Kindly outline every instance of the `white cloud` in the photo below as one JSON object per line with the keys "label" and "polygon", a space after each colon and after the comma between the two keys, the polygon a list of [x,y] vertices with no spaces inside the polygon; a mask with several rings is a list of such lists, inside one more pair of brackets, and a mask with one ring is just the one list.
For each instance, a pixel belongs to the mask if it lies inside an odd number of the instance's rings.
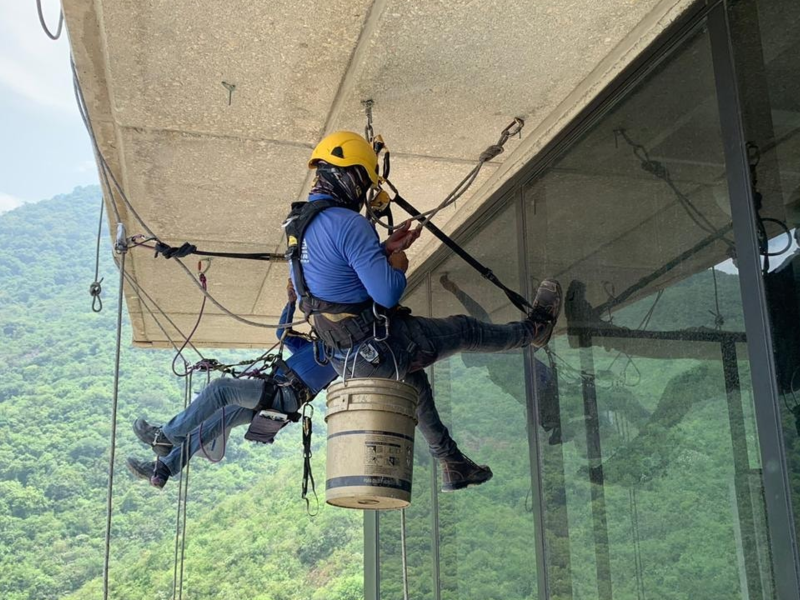
{"label": "white cloud", "polygon": [[0,214],[16,208],[21,205],[26,203],[26,201],[20,198],[7,194],[0,192]]}
{"label": "white cloud", "polygon": [[[72,112],[76,110],[72,96],[71,77],[69,66],[69,48],[66,32],[55,43],[46,37],[39,24],[35,2],[0,2],[0,92],[10,93],[49,109]],[[44,13],[51,31],[56,31],[60,4],[54,0],[42,0]]]}

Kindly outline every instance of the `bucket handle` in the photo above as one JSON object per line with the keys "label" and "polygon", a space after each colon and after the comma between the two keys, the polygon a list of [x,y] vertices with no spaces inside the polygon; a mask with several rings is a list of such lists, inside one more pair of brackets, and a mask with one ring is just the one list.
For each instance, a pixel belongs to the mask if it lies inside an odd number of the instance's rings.
{"label": "bucket handle", "polygon": [[[388,335],[381,339],[374,337],[373,340],[368,340],[361,343],[367,343],[370,341],[374,341],[382,344],[388,351],[392,358],[393,362],[396,381],[401,381],[399,373],[399,367],[396,356],[391,347],[385,340],[387,339]],[[355,346],[351,346],[346,352],[341,376],[344,384],[347,382],[347,369],[351,353]],[[351,378],[355,378],[355,371],[356,363],[360,355],[360,349],[354,353],[351,371]]]}

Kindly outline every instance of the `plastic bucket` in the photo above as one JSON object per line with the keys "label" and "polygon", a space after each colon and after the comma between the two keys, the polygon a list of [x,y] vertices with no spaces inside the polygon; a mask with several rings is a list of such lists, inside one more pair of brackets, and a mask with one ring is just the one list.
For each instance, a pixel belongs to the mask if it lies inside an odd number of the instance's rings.
{"label": "plastic bucket", "polygon": [[331,385],[327,391],[327,429],[326,502],[337,507],[377,510],[401,509],[409,506],[411,497],[414,437],[418,396],[415,388],[405,382],[387,379],[356,378]]}

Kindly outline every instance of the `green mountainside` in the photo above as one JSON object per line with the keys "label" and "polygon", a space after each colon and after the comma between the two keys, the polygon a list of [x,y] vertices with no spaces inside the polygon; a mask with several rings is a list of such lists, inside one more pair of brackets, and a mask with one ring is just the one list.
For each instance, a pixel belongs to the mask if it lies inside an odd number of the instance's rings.
{"label": "green mountainside", "polygon": [[[114,339],[116,273],[106,233],[101,253],[105,308],[99,315],[89,310],[99,189],[79,188],[75,192],[0,215],[0,598],[6,600],[87,599],[102,596],[102,568]],[[667,357],[634,358],[597,345],[592,355],[606,483],[603,490],[609,541],[600,551],[608,553],[615,600],[654,599],[741,598],[743,560],[752,580],[759,563],[770,564],[759,509],[759,464],[745,347],[738,345],[742,403],[729,402],[720,357],[686,358],[689,342],[667,342],[676,351]],[[537,597],[534,520],[523,358],[519,351],[478,360],[455,357],[438,364],[433,375],[437,405],[460,446],[476,460],[492,465],[495,479],[479,488],[437,496],[438,514],[431,503],[432,461],[422,443],[417,443],[413,506],[408,512],[409,583],[414,600],[434,599],[431,539],[436,526],[441,540],[439,572],[443,600],[531,600]],[[300,430],[289,426],[272,447],[255,446],[232,434],[225,461],[214,465],[197,458],[191,466],[184,599],[355,600],[363,597],[362,514],[323,506],[319,517],[309,518],[299,497],[301,468]],[[111,568],[112,598],[130,600],[171,598],[177,484],[171,480],[163,493],[131,478],[123,466],[126,455],[147,456],[129,428],[137,415],[161,422],[182,407],[183,383],[170,374],[171,352],[138,350],[123,345]],[[596,499],[590,480],[582,382],[585,357],[562,337],[556,340],[562,444],[548,444],[549,434],[539,431],[550,589],[553,599],[597,599]],[[713,326],[715,301],[711,272],[703,271],[664,291],[648,329]],[[402,598],[398,512],[381,514],[380,576],[385,599]],[[738,276],[717,272],[719,302],[727,330],[742,331]],[[652,295],[614,314],[614,323],[637,328],[653,306]],[[317,482],[324,482],[324,421],[315,418],[315,459]],[[753,498],[755,534],[739,521],[743,497]]]}
{"label": "green mountainside", "polygon": [[[93,314],[88,289],[94,274],[94,248],[100,197],[99,188],[90,187],[35,204],[26,205],[0,216],[0,597],[4,600],[86,599],[102,597],[102,575],[117,279],[108,234],[104,233],[101,250],[104,310]],[[320,515],[310,520],[299,497],[302,464],[299,427],[287,427],[271,448],[242,441],[242,430],[232,434],[225,459],[220,465],[195,458],[190,473],[184,598],[356,599],[362,597],[362,515],[324,506]],[[122,356],[111,568],[112,598],[171,598],[177,485],[172,480],[162,492],[132,478],[123,465],[126,455],[148,456],[131,432],[131,421],[142,414],[158,422],[172,416],[183,404],[183,383],[170,374],[171,352],[132,349],[126,318]],[[324,421],[315,419],[317,481],[324,480]]]}

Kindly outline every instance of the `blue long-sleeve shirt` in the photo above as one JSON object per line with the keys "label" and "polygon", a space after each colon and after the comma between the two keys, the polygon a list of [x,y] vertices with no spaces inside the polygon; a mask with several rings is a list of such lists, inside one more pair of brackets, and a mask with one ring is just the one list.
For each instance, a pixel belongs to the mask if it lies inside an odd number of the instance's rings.
{"label": "blue long-sleeve shirt", "polygon": [[[346,208],[332,207],[317,215],[307,228],[301,250],[301,261],[304,275],[309,291],[316,297],[330,302],[359,303],[370,299],[387,308],[395,307],[406,288],[405,274],[391,266],[374,228],[364,216]],[[308,198],[311,202],[329,197],[324,195],[313,195]]]}
{"label": "blue long-sleeve shirt", "polygon": [[[315,348],[313,343],[301,338],[289,336],[285,339],[285,347],[291,351],[292,355],[285,361],[287,365],[311,390],[315,395],[325,388],[338,376],[335,370],[330,364],[322,366],[317,363],[314,356]],[[284,308],[279,323],[284,324],[292,323],[296,304],[290,301]],[[282,336],[284,329],[280,328],[276,332],[279,340]],[[278,376],[285,375],[279,368],[276,372]]]}

